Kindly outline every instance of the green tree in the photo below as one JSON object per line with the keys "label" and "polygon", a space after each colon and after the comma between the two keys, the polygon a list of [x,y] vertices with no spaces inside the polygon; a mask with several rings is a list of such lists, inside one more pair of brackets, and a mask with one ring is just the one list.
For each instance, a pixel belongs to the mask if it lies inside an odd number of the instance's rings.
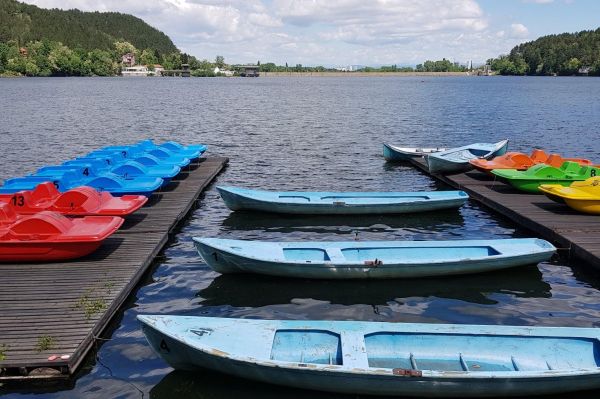
{"label": "green tree", "polygon": [[120,57],[125,54],[130,53],[137,53],[137,50],[134,45],[129,42],[125,41],[118,41],[114,42],[114,47],[117,54]]}
{"label": "green tree", "polygon": [[159,60],[155,57],[155,53],[153,49],[147,48],[142,51],[139,58],[139,63],[143,65],[151,66],[153,68],[156,63],[157,65],[158,61]]}
{"label": "green tree", "polygon": [[91,74],[98,76],[111,76],[115,74],[116,70],[116,64],[113,59],[111,53],[104,50],[96,49],[88,52],[85,63]]}
{"label": "green tree", "polygon": [[181,69],[181,64],[182,64],[181,60],[180,55],[179,53],[171,53],[169,54],[163,55],[163,58],[161,63],[165,69]]}
{"label": "green tree", "polygon": [[576,74],[581,66],[581,63],[579,59],[575,57],[573,57],[564,63],[561,72],[561,74],[566,75],[572,75]]}
{"label": "green tree", "polygon": [[224,67],[225,65],[224,57],[220,55],[217,55],[215,59],[215,65],[220,68],[220,69]]}

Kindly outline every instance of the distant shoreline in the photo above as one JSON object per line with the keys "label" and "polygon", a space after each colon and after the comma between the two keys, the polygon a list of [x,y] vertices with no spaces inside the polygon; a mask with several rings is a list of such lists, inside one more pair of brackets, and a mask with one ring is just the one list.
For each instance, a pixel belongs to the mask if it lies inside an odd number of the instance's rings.
{"label": "distant shoreline", "polygon": [[472,74],[468,72],[260,72],[260,77],[388,77],[392,76],[397,77],[429,77],[466,76],[478,76],[474,73]]}

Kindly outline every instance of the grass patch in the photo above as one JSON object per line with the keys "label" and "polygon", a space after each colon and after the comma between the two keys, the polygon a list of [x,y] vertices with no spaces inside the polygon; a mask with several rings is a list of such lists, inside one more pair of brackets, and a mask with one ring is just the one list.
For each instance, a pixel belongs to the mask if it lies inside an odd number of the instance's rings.
{"label": "grass patch", "polygon": [[80,297],[75,306],[75,307],[83,310],[88,321],[91,317],[101,312],[107,308],[106,301],[102,298],[98,297],[94,297],[94,288],[85,294],[81,297]]}
{"label": "grass patch", "polygon": [[53,337],[46,335],[45,335],[38,338],[38,342],[36,346],[37,351],[40,352],[52,349],[55,345],[55,341]]}
{"label": "grass patch", "polygon": [[4,344],[0,344],[0,361],[1,361],[5,360],[6,356],[6,352],[8,349],[8,347]]}

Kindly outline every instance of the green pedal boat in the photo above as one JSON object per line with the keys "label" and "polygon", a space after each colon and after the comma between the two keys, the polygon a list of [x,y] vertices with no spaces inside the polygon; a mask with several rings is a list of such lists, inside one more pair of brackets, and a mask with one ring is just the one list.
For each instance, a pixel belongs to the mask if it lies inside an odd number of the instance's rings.
{"label": "green pedal boat", "polygon": [[538,164],[524,171],[520,171],[513,169],[496,169],[492,171],[494,175],[507,182],[517,189],[531,193],[541,193],[539,186],[543,184],[557,184],[568,187],[575,181],[582,181],[595,176],[600,176],[600,168],[589,166],[582,166],[575,162],[565,162],[558,168],[543,164]]}

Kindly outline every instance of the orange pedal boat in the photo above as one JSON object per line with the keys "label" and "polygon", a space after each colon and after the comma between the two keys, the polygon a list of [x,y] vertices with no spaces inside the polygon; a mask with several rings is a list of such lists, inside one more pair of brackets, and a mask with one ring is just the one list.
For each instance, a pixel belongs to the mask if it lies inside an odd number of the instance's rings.
{"label": "orange pedal boat", "polygon": [[518,152],[509,152],[504,155],[491,160],[479,159],[474,159],[470,160],[470,164],[475,168],[480,171],[490,174],[493,169],[513,169],[523,171],[537,164],[545,164],[556,167],[560,167],[563,163],[568,161],[578,163],[583,166],[586,165],[592,165],[591,161],[587,159],[575,158],[563,158],[559,155],[555,154],[548,155],[545,151],[538,149],[534,149],[530,155]]}
{"label": "orange pedal boat", "polygon": [[124,219],[112,216],[90,216],[72,219],[55,212],[43,211],[33,215],[18,215],[14,212],[13,205],[2,203],[0,207],[0,262],[44,262],[59,261],[78,258],[90,254],[98,248],[104,240],[116,231],[123,223]]}
{"label": "orange pedal boat", "polygon": [[17,214],[35,214],[42,211],[53,211],[64,215],[73,216],[127,216],[140,208],[148,201],[148,197],[141,195],[125,195],[117,198],[107,192],[99,192],[91,187],[83,186],[61,193],[56,188],[51,182],[39,184],[33,191],[23,191],[12,194],[0,194],[0,203],[9,203]]}

